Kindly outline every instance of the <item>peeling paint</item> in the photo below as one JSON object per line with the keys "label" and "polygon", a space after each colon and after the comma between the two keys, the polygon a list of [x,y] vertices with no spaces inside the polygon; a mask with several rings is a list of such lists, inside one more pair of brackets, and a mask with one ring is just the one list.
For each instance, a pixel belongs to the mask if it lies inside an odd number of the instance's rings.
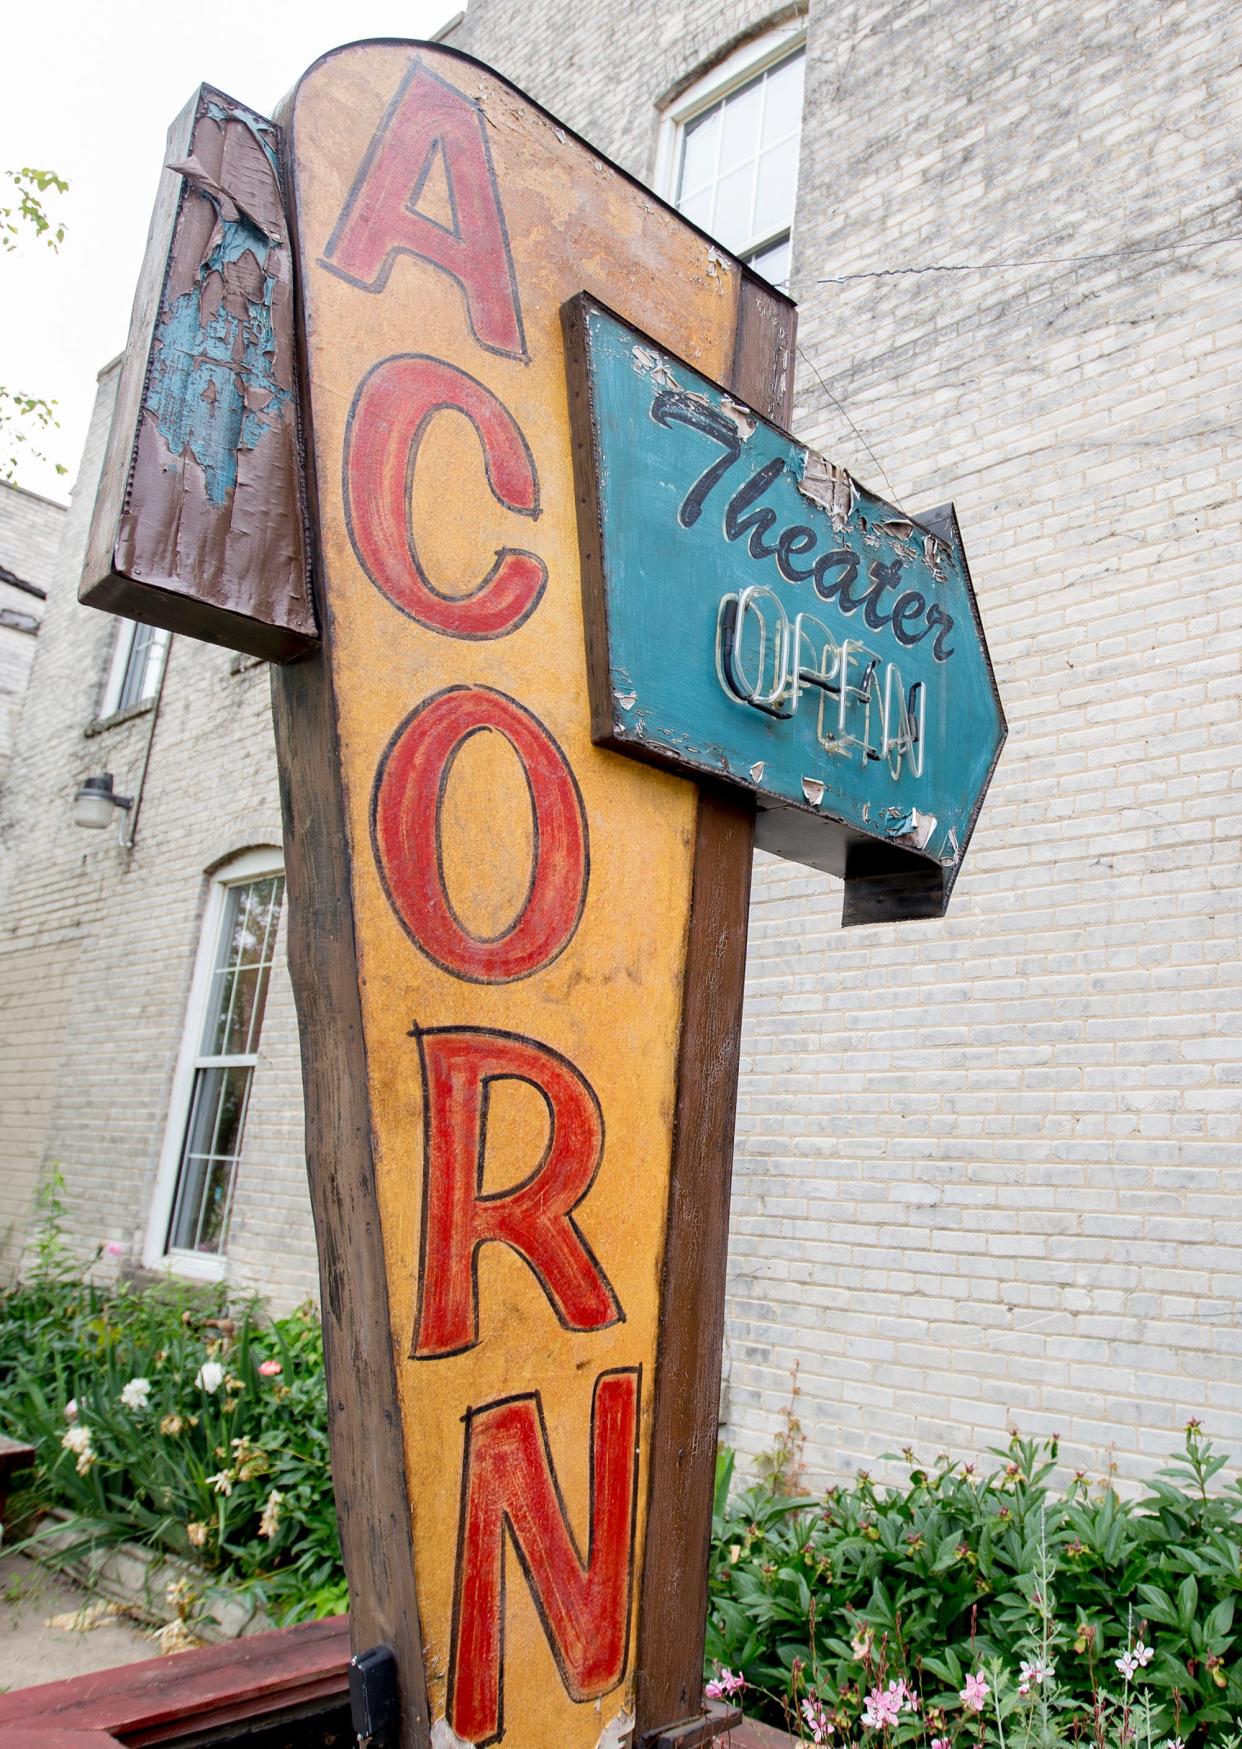
{"label": "peeling paint", "polygon": [[207,500],[217,506],[227,501],[237,484],[239,451],[256,449],[267,432],[279,423],[291,396],[275,377],[276,341],[272,320],[272,299],[278,277],[270,262],[271,252],[281,246],[279,234],[256,218],[192,156],[169,164],[216,213],[216,222],[192,287],[161,311],[144,406],[152,416],[172,456],[191,454],[203,470]]}
{"label": "peeling paint", "polygon": [[265,154],[274,177],[279,184],[280,178],[280,167],[276,151],[276,127],[274,123],[234,101],[228,109],[215,101],[208,101],[204,114],[222,128],[230,121],[236,122],[247,129]]}
{"label": "peeling paint", "polygon": [[614,696],[618,705],[625,711],[633,709],[637,699],[637,693],[632,691],[627,693],[615,692]]}
{"label": "peeling paint", "polygon": [[751,779],[757,784],[762,781],[765,769],[765,761],[759,761],[751,765],[750,770]]}
{"label": "peeling paint", "polygon": [[798,488],[805,497],[818,504],[829,513],[834,531],[839,533],[844,530],[854,510],[858,489],[854,480],[845,468],[812,451],[807,451]]}
{"label": "peeling paint", "polygon": [[[266,222],[251,208],[243,204],[239,198],[225,190],[219,182],[202,164],[197,157],[192,154],[185,158],[168,160],[164,167],[181,176],[198,192],[208,198],[215,207],[221,223],[243,220],[272,243],[279,243],[283,240],[280,230]],[[216,245],[220,232],[219,223],[212,239],[212,246]]]}
{"label": "peeling paint", "polygon": [[805,776],[801,780],[801,786],[805,799],[813,806],[819,806],[822,801],[825,790],[825,783],[821,780]]}
{"label": "peeling paint", "polygon": [[923,537],[923,556],[934,580],[940,583],[947,581],[944,566],[945,560],[948,556],[947,544],[934,534],[926,532]]}
{"label": "peeling paint", "polygon": [[460,1737],[449,1724],[446,1718],[442,1717],[434,1722],[431,1733],[431,1749],[475,1749],[475,1745]]}
{"label": "peeling paint", "polygon": [[913,523],[907,519],[899,518],[894,518],[875,524],[876,530],[880,535],[899,542],[907,540],[913,531]]}
{"label": "peeling paint", "polygon": [[721,397],[719,404],[719,411],[729,418],[737,426],[742,442],[748,441],[752,437],[756,428],[756,420],[750,409],[735,401],[726,394]]}
{"label": "peeling paint", "polygon": [[603,1729],[597,1741],[596,1749],[630,1749],[635,1716],[631,1709],[625,1708],[620,1711]]}
{"label": "peeling paint", "polygon": [[913,848],[920,851],[925,849],[938,823],[936,815],[922,813],[916,807],[906,812],[896,809],[885,810],[887,814],[894,817],[886,819],[883,829],[886,836],[896,841],[909,844]]}

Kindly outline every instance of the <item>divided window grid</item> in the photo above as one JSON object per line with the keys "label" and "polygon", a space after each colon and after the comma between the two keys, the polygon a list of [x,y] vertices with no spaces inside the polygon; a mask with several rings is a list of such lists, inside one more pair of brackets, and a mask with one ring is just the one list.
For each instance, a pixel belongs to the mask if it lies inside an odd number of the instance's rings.
{"label": "divided window grid", "polygon": [[678,209],[780,288],[789,278],[806,53],[800,49],[685,119],[681,125],[674,200]]}
{"label": "divided window grid", "polygon": [[109,716],[144,702],[154,696],[158,688],[165,653],[169,640],[168,630],[137,623],[121,624],[101,711],[101,716]]}
{"label": "divided window grid", "polygon": [[276,941],[284,886],[283,876],[274,874],[227,887],[205,1008],[203,1029],[197,1056],[167,1242],[168,1250],[220,1256],[225,1251],[234,1190]]}

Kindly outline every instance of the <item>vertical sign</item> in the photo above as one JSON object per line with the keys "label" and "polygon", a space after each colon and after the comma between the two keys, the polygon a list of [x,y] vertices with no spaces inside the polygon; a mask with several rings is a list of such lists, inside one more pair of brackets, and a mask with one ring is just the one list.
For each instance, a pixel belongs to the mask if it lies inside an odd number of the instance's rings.
{"label": "vertical sign", "polygon": [[785,417],[792,308],[492,72],[444,49],[386,42],[337,50],[305,75],[285,118],[300,285],[322,648],[274,677],[289,862],[293,968],[302,1024],[311,1180],[322,1259],[336,1479],[359,1645],[390,1643],[402,1681],[403,1743],[578,1749],[643,1740],[698,1713],[707,1530],[752,808],[591,744],[571,400],[561,309],[584,289],[774,418]]}

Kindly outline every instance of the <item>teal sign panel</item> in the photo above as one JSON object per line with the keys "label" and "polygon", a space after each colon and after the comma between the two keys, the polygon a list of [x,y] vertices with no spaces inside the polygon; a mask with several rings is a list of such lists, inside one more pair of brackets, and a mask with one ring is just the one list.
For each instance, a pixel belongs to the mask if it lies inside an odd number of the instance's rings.
{"label": "teal sign panel", "polygon": [[757,798],[759,845],[851,878],[888,879],[907,896],[884,916],[941,914],[1007,731],[952,506],[917,520],[887,504],[594,301],[582,296],[566,312],[576,423],[594,738],[599,743],[683,772],[743,787]]}

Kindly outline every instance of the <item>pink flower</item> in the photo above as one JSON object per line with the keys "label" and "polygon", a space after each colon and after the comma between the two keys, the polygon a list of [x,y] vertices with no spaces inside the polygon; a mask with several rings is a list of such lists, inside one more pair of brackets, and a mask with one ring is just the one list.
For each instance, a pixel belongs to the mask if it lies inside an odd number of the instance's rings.
{"label": "pink flower", "polygon": [[746,1685],[743,1675],[731,1672],[727,1667],[717,1666],[718,1675],[716,1679],[707,1683],[704,1692],[707,1698],[714,1699],[729,1698],[745,1689]]}
{"label": "pink flower", "polygon": [[982,1711],[989,1691],[989,1686],[982,1671],[967,1676],[965,1687],[960,1693],[960,1697],[966,1707],[977,1713]]}
{"label": "pink flower", "polygon": [[125,1246],[121,1243],[112,1239],[105,1244],[104,1249],[107,1255],[113,1257],[119,1257],[125,1254]]}
{"label": "pink flower", "polygon": [[1054,1666],[1050,1664],[1045,1666],[1040,1658],[1027,1661],[1021,1661],[1019,1672],[1019,1692],[1024,1694],[1029,1692],[1031,1684],[1040,1685],[1054,1673]]}
{"label": "pink flower", "polygon": [[931,1749],[950,1749],[950,1740],[946,1737],[937,1737],[932,1739],[931,1744]]}
{"label": "pink flower", "polygon": [[823,1744],[834,1729],[821,1702],[816,1697],[807,1697],[802,1700],[801,1709],[805,1722],[812,1735],[812,1741],[816,1744]]}
{"label": "pink flower", "polygon": [[868,1694],[863,1713],[863,1725],[872,1729],[887,1729],[896,1724],[902,1710],[917,1710],[918,1699],[903,1681],[892,1681],[884,1691],[877,1687]]}
{"label": "pink flower", "polygon": [[260,1376],[267,1378],[279,1376],[282,1372],[282,1364],[274,1359],[268,1359],[260,1362],[257,1369]]}

